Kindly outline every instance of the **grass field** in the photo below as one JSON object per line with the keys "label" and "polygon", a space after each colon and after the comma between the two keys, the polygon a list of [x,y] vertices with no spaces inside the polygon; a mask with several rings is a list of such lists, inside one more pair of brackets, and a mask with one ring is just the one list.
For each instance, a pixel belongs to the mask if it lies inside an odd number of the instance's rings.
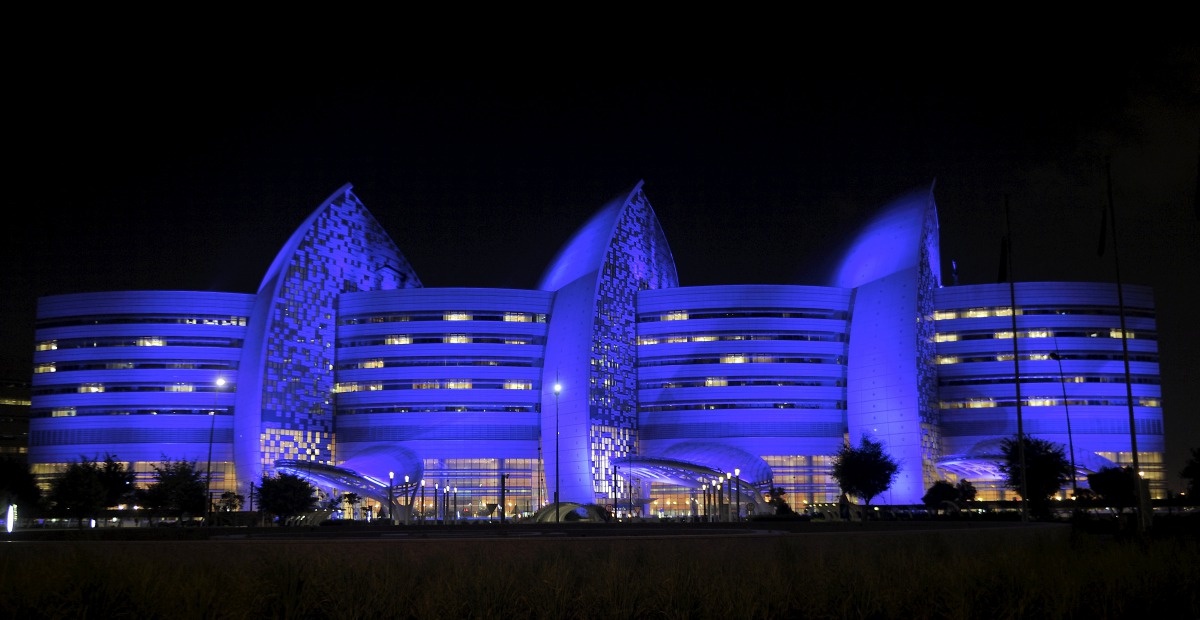
{"label": "grass field", "polygon": [[0,614],[7,618],[187,619],[202,618],[468,619],[473,618],[685,619],[806,618],[1199,618],[1200,606],[1200,544],[1194,534],[1133,539],[1079,532],[1066,525],[1032,525],[939,530],[890,528],[751,535],[599,537],[510,536],[506,538],[398,540],[382,538],[253,538],[236,540],[70,541],[11,541],[0,544]]}

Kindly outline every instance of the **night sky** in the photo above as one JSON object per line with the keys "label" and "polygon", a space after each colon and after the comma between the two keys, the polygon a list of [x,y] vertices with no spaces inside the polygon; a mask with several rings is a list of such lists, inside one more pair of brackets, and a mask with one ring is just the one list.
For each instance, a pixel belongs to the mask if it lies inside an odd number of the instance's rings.
{"label": "night sky", "polygon": [[557,251],[590,215],[640,181],[667,235],[683,286],[738,283],[827,284],[843,244],[890,198],[932,185],[939,212],[944,284],[951,284],[953,259],[959,284],[996,282],[1006,200],[1011,214],[1015,279],[1022,281],[1115,281],[1113,252],[1097,257],[1101,211],[1107,203],[1106,160],[1110,163],[1122,281],[1155,288],[1169,477],[1175,491],[1190,448],[1200,446],[1200,318],[1200,206],[1200,46],[1144,46],[1043,56],[976,57],[970,74],[890,56],[851,71],[822,67],[734,79],[606,79],[567,81],[536,76],[455,81],[342,74],[323,80],[294,73],[232,73],[188,67],[164,74],[104,70],[88,59],[54,74],[19,75],[10,113],[10,204],[4,233],[0,377],[29,379],[36,298],[48,294],[141,289],[253,292],[285,240],[326,197],[348,183],[392,237],[427,287],[464,286],[534,288]]}

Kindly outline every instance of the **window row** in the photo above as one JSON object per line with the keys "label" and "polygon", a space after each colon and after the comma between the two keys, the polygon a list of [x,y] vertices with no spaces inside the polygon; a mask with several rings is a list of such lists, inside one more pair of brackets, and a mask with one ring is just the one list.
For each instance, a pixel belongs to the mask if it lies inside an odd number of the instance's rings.
{"label": "window row", "polygon": [[666,335],[644,336],[638,338],[638,345],[652,345],[656,344],[742,341],[802,341],[825,342],[845,342],[845,335],[841,333],[827,332],[799,332],[791,333],[750,332],[746,333],[722,333],[699,335],[678,334]]}
{"label": "window row", "polygon": [[[974,363],[978,362],[1013,361],[1012,353],[1002,354],[952,355],[940,355],[936,357],[936,364]],[[1063,360],[1120,361],[1125,358],[1121,353],[1107,354],[1069,354],[1061,356]],[[1130,354],[1128,359],[1132,362],[1141,362],[1158,363],[1158,356],[1144,353]],[[1050,354],[1023,354],[1019,356],[1018,361],[1043,361],[1051,359]]]}
{"label": "window row", "polygon": [[702,378],[690,378],[682,379],[642,381],[638,384],[638,389],[662,389],[708,387],[733,387],[756,386],[783,387],[844,387],[845,383],[844,379],[836,378],[737,378],[731,379],[724,377],[706,377]]}
{"label": "window row", "polygon": [[507,380],[503,381],[491,380],[451,379],[414,379],[416,380],[338,383],[335,387],[335,393],[347,393],[364,391],[436,389],[494,389],[517,390],[530,390],[534,389],[533,381],[523,380]]}
{"label": "window row", "polygon": [[845,320],[848,312],[840,310],[795,308],[795,309],[749,309],[722,311],[718,310],[692,311],[680,310],[654,314],[643,314],[638,317],[638,323],[666,321],[708,319],[745,318],[781,318]]}
{"label": "window row", "polygon": [[843,364],[845,359],[841,356],[823,356],[783,357],[766,355],[728,354],[729,355],[715,356],[671,358],[664,358],[639,361],[639,367],[650,367],[700,364],[740,364],[744,363],[833,364]]}
{"label": "window row", "polygon": [[150,347],[183,346],[235,348],[242,348],[243,340],[237,339],[193,337],[176,336],[172,337],[126,337],[92,338],[68,339],[41,341],[34,346],[36,351],[110,347],[128,347],[143,346]]}
{"label": "window row", "polygon": [[[1120,316],[1120,308],[1111,306],[1018,306],[1017,316],[1048,315],[1059,315]],[[966,318],[1008,317],[1012,316],[1011,306],[981,307],[941,310],[935,311],[934,320],[944,320]],[[1125,307],[1125,317],[1155,318],[1155,314],[1153,310]]]}
{"label": "window row", "polygon": [[[1122,339],[1122,330],[1118,328],[1109,328],[1097,329],[1093,328],[1077,331],[1065,330],[1033,329],[1018,333],[1019,338],[1107,338]],[[1000,339],[1012,339],[1014,333],[1010,330],[990,331],[940,332],[935,335],[935,342],[947,342]],[[1126,329],[1124,333],[1127,339],[1139,338],[1151,340],[1157,340],[1157,334],[1153,332],[1136,332]]]}
{"label": "window row", "polygon": [[[1069,398],[1065,401],[1059,398],[1039,396],[1022,397],[1021,402],[1022,407],[1056,407],[1065,405],[1069,407],[1076,406],[1127,406],[1128,400],[1124,399],[1115,399],[1083,398],[1075,399]],[[939,403],[939,409],[964,409],[1010,407],[1016,407],[1016,399],[1011,398],[974,398],[959,400],[946,400]],[[1153,397],[1144,397],[1136,399],[1135,406],[1148,407],[1161,407],[1161,399]]]}
{"label": "window row", "polygon": [[183,325],[238,326],[243,327],[247,326],[248,317],[242,316],[191,316],[169,315],[115,315],[111,316],[76,316],[59,319],[38,321],[36,329],[85,326],[138,324]]}
{"label": "window row", "polygon": [[338,324],[343,325],[360,325],[399,322],[422,321],[496,321],[546,323],[547,317],[546,313],[483,311],[478,312],[464,311],[432,311],[374,316],[344,317]]}
{"label": "window row", "polygon": [[339,340],[338,347],[345,348],[388,345],[430,344],[474,344],[539,345],[544,342],[544,338],[539,336],[519,335],[497,335],[479,334],[449,333],[447,334],[424,334],[416,336],[408,335],[390,335],[378,337]]}

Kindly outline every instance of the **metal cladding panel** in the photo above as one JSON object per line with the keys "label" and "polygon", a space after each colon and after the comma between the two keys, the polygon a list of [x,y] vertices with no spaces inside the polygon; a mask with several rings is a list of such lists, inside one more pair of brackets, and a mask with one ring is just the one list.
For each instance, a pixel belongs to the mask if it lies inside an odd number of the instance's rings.
{"label": "metal cladding panel", "polygon": [[[1111,283],[1069,282],[1019,282],[1014,284],[1018,307],[1033,306],[1069,306],[1078,305],[1117,306],[1117,286]],[[964,309],[978,307],[1009,307],[1011,303],[1009,284],[1004,283],[944,287],[935,291],[935,302],[937,310]],[[1152,288],[1134,284],[1123,284],[1121,292],[1126,307],[1150,309],[1155,307]]]}
{"label": "metal cladding panel", "polygon": [[232,460],[232,419],[228,416],[186,415],[160,415],[155,416],[92,416],[32,419],[30,430],[30,462],[57,463],[77,461],[81,457],[102,461],[107,453],[124,462],[160,462],[165,459],[207,462],[210,433],[213,439],[213,462]]}
{"label": "metal cladding panel", "polygon": [[844,311],[849,308],[851,290],[847,288],[791,285],[716,285],[645,290],[638,293],[638,314],[642,315],[680,310],[724,309],[731,308],[830,308]]}
{"label": "metal cladding panel", "polygon": [[866,435],[883,444],[885,451],[901,466],[892,487],[879,500],[884,503],[916,504],[925,493],[921,443],[921,419],[918,376],[919,352],[917,346],[917,267],[863,285],[857,290],[849,344],[849,364],[847,372],[847,419],[850,444],[857,447],[862,436]]}
{"label": "metal cladding panel", "polygon": [[549,291],[496,288],[447,287],[443,288],[419,288],[367,291],[345,294],[340,297],[339,315],[344,318],[382,314],[427,311],[500,311],[542,313],[548,312],[554,294]]}
{"label": "metal cladding panel", "polygon": [[66,317],[101,315],[177,315],[181,314],[227,316],[248,316],[256,296],[248,294],[188,291],[119,291],[111,292],[52,295],[39,298],[37,305],[37,316],[39,322]]}

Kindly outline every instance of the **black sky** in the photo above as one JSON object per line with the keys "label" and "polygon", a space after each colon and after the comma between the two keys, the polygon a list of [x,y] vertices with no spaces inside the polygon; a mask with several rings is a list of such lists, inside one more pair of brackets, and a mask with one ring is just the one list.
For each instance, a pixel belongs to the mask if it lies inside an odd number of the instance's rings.
{"label": "black sky", "polygon": [[346,76],[321,83],[294,74],[205,71],[158,74],[104,71],[86,61],[61,73],[20,76],[9,130],[11,194],[3,246],[2,376],[29,378],[36,298],[47,294],[136,289],[253,292],[285,239],[326,197],[348,182],[411,262],[425,286],[533,287],[561,245],[597,209],[641,180],[671,245],[683,286],[734,283],[826,284],[842,243],[891,197],[936,184],[945,283],[955,260],[959,284],[995,282],[1006,198],[1012,215],[1014,271],[1018,280],[1113,281],[1113,256],[1096,257],[1101,210],[1106,203],[1105,160],[1110,160],[1123,280],[1156,289],[1170,481],[1176,484],[1190,447],[1200,447],[1200,320],[1200,210],[1197,206],[1200,142],[1200,54],[1197,46],[1149,46],[1034,57],[977,58],[968,72],[884,59],[869,69],[803,71],[765,78],[552,80],[527,78],[440,80]]}

